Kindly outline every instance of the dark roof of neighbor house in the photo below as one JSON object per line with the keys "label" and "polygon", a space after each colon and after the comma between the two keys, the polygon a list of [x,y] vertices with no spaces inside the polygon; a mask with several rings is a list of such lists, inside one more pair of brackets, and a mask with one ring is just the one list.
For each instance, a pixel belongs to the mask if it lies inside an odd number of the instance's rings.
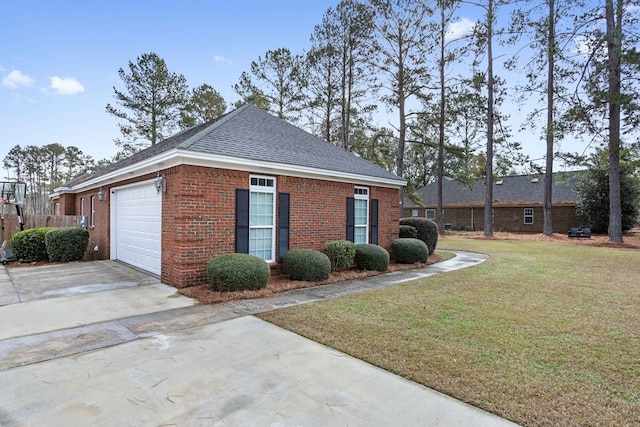
{"label": "dark roof of neighbor house", "polygon": [[[529,203],[543,203],[544,197],[544,174],[539,175],[528,175],[510,176],[494,179],[493,196],[494,203],[504,205],[517,205]],[[466,205],[483,206],[485,202],[486,186],[483,180],[475,182],[471,185],[462,183],[452,178],[446,177],[443,181],[443,205]],[[552,199],[554,204],[573,203],[578,199],[574,188],[578,178],[579,171],[553,173]],[[437,183],[433,182],[418,190],[425,206],[437,206]],[[405,199],[405,207],[416,207],[415,202]]]}
{"label": "dark roof of neighbor house", "polygon": [[98,171],[89,177],[82,176],[64,185],[69,187],[150,158],[167,151],[177,149],[249,160],[298,166],[396,181],[401,185],[405,184],[403,179],[343,149],[321,139],[250,104],[246,104],[209,122],[194,126],[133,155]]}

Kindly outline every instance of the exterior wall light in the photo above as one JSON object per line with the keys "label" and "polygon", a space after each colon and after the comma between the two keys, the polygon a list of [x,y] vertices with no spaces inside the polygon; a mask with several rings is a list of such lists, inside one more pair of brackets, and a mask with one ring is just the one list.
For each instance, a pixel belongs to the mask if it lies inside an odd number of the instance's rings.
{"label": "exterior wall light", "polygon": [[166,192],[166,179],[159,175],[154,179],[154,185],[157,192],[159,195],[160,193],[165,194]]}
{"label": "exterior wall light", "polygon": [[103,190],[101,186],[97,194],[98,196],[98,200],[101,201],[105,201],[106,199],[106,192],[104,191]]}

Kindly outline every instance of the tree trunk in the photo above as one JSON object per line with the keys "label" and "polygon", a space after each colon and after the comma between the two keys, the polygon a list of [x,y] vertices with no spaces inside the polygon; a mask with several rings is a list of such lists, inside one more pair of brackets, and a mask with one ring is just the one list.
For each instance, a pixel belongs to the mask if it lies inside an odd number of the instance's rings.
{"label": "tree trunk", "polygon": [[438,227],[439,234],[444,234],[443,201],[444,149],[445,131],[445,41],[445,12],[444,5],[441,5],[440,10],[441,14],[440,33],[440,59],[439,63],[440,85],[439,126],[439,138],[437,164],[437,211],[436,216]]}
{"label": "tree trunk", "polygon": [[349,141],[351,118],[351,112],[352,96],[354,81],[353,68],[353,54],[350,47],[349,54],[349,58],[348,67],[349,71],[348,76],[348,85],[347,90],[346,109],[343,130],[343,136],[342,145],[345,150],[349,151]]}
{"label": "tree trunk", "polygon": [[493,194],[493,160],[494,116],[494,87],[493,64],[492,39],[493,35],[493,0],[488,0],[487,19],[487,47],[488,69],[488,80],[487,84],[488,88],[487,129],[486,170],[485,184],[486,184],[484,221],[484,236],[493,236],[493,210],[492,206]]}
{"label": "tree trunk", "polygon": [[548,66],[547,103],[547,117],[546,140],[546,162],[544,188],[544,193],[543,214],[544,218],[543,229],[543,234],[548,235],[553,234],[552,215],[552,206],[553,200],[552,196],[553,180],[554,138],[554,74],[555,42],[555,0],[548,0],[549,11],[548,34],[548,49],[547,53],[548,57]]}
{"label": "tree trunk", "polygon": [[348,73],[348,66],[347,51],[346,47],[343,47],[342,58],[342,71],[341,82],[341,144],[342,148],[347,149],[346,145],[344,144],[348,144],[347,139],[347,100],[348,82],[349,78]]}
{"label": "tree trunk", "polygon": [[609,212],[609,222],[608,233],[610,242],[622,243],[622,229],[620,183],[620,134],[621,112],[621,47],[622,13],[623,13],[622,0],[616,0],[616,11],[614,11],[613,0],[606,0],[606,22],[607,34],[609,105],[609,197],[610,201]]}

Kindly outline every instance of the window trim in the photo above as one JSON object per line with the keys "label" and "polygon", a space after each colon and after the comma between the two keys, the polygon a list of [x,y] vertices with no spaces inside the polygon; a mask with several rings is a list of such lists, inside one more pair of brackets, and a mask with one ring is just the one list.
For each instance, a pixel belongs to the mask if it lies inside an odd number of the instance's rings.
{"label": "window trim", "polygon": [[[534,222],[534,208],[524,208],[523,212],[524,216],[524,224],[527,225],[532,225]],[[530,219],[530,222],[527,222],[527,219]],[[528,210],[531,213],[529,214],[528,215]]]}
{"label": "window trim", "polygon": [[95,196],[93,195],[91,196],[90,197],[90,216],[89,221],[90,227],[94,227],[95,213]]}
{"label": "window trim", "polygon": [[[436,220],[436,209],[425,209],[425,218],[434,221]],[[430,218],[429,216],[429,213],[432,213],[433,217],[434,218]]]}
{"label": "window trim", "polygon": [[419,210],[417,209],[412,209],[411,212],[411,216],[414,217],[418,217],[419,215]]}
{"label": "window trim", "polygon": [[[276,228],[277,224],[276,215],[277,182],[275,176],[257,175],[252,174],[249,178],[249,240],[250,243],[252,229],[253,230],[258,229],[271,229],[271,258],[265,261],[269,263],[275,263],[277,256],[275,249],[276,249]],[[273,195],[272,202],[272,222],[271,226],[255,226],[251,224],[251,198],[253,193],[265,193]],[[252,184],[253,179],[259,180],[263,179],[267,180],[271,180],[273,185],[271,186],[266,185]],[[247,253],[251,254],[250,249]],[[268,181],[265,182],[267,185]]]}
{"label": "window trim", "polygon": [[[370,221],[369,214],[370,216],[370,200],[369,195],[370,191],[369,187],[359,186],[354,186],[354,244],[356,239],[355,236],[357,235],[356,230],[364,228],[365,232],[365,242],[357,242],[367,244],[369,243]],[[366,222],[364,225],[360,225],[356,224],[355,219],[356,218],[355,211],[355,206],[356,200],[366,200]]]}

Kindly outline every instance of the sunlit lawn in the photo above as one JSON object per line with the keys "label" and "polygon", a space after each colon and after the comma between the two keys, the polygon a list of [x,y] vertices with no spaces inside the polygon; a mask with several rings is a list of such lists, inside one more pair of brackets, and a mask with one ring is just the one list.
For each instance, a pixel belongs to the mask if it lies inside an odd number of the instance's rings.
{"label": "sunlit lawn", "polygon": [[489,260],[478,266],[381,289],[262,314],[262,318],[407,378],[524,425],[640,425],[640,251],[536,241],[483,240],[448,237],[440,241],[438,248],[468,250],[489,254]]}

